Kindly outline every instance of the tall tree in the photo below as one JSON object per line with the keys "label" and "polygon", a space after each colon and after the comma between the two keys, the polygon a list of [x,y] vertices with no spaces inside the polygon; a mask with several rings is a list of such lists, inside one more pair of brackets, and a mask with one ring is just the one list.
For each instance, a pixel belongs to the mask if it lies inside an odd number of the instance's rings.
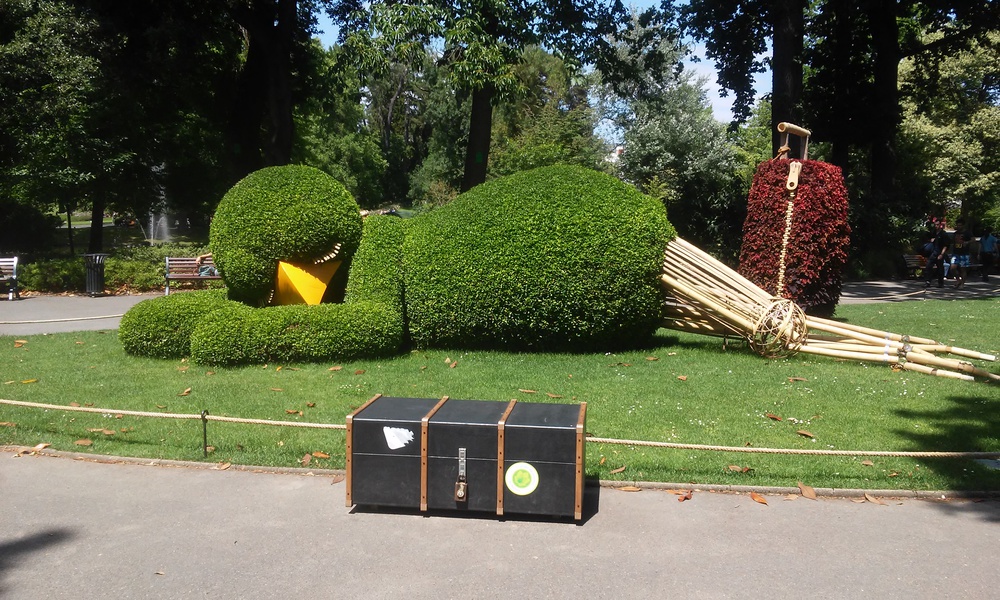
{"label": "tall tree", "polygon": [[616,28],[623,9],[620,3],[602,5],[596,0],[523,0],[516,2],[497,0],[433,0],[418,4],[400,3],[389,1],[368,3],[357,0],[337,0],[330,14],[340,23],[345,45],[356,50],[356,55],[366,71],[383,71],[387,68],[385,48],[411,45],[416,41],[431,40],[442,43],[440,58],[458,87],[471,97],[469,131],[462,184],[463,190],[483,182],[487,176],[493,105],[498,98],[508,98],[518,87],[514,69],[527,45],[542,45],[563,56],[582,63],[602,63],[606,46],[605,35]]}

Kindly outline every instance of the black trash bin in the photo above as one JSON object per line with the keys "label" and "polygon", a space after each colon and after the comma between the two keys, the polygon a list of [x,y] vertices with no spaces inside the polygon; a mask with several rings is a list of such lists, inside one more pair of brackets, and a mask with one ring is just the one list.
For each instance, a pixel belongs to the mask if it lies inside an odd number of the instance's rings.
{"label": "black trash bin", "polygon": [[91,296],[95,296],[104,295],[105,277],[105,261],[109,254],[103,253],[84,254],[86,273],[86,292]]}

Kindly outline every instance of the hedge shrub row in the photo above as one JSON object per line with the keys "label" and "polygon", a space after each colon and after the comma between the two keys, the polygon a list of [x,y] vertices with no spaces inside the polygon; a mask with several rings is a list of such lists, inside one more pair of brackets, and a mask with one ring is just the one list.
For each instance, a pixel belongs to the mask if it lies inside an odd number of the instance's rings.
{"label": "hedge shrub row", "polygon": [[359,244],[362,228],[358,205],[342,185],[320,170],[306,166],[287,165],[266,168],[250,174],[230,189],[220,202],[210,228],[210,246],[214,254],[214,260],[230,289],[230,297],[253,306],[261,306],[267,302],[273,289],[278,262],[283,260],[292,262],[316,259],[329,253],[337,242],[342,243],[342,255],[351,255]]}
{"label": "hedge shrub row", "polygon": [[161,358],[171,358],[187,356],[190,352],[190,341],[193,332],[200,323],[212,320],[216,312],[226,308],[232,309],[241,305],[226,299],[226,290],[207,290],[181,293],[144,300],[127,311],[121,320],[118,332],[119,339],[125,352],[134,355]]}
{"label": "hedge shrub row", "polygon": [[191,357],[195,362],[216,365],[230,365],[276,361],[291,362],[312,362],[386,356],[397,353],[402,345],[404,333],[400,255],[403,233],[400,221],[392,217],[373,216],[366,219],[360,247],[352,260],[345,301],[341,304],[275,306],[255,309],[243,306],[214,313],[211,321],[201,323],[194,332],[191,343]]}
{"label": "hedge shrub row", "polygon": [[552,166],[514,174],[471,189],[448,205],[414,219],[409,228],[403,251],[407,313],[411,338],[417,347],[498,348],[525,350],[579,350],[634,345],[648,338],[660,325],[662,312],[659,280],[664,248],[675,235],[661,203],[608,175],[578,167]]}

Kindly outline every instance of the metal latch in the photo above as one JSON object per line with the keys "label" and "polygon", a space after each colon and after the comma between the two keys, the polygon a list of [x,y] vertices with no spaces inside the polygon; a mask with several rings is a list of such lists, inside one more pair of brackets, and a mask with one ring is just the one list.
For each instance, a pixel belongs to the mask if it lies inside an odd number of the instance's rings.
{"label": "metal latch", "polygon": [[459,448],[458,478],[455,485],[455,492],[454,497],[457,502],[463,502],[467,501],[467,497],[466,460],[466,448]]}

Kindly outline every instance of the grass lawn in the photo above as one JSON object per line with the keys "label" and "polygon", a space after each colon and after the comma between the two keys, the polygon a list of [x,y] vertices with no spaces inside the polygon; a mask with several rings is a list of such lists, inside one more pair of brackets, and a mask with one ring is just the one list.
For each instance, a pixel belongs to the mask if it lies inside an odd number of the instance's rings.
{"label": "grass lawn", "polygon": [[[1000,451],[1000,385],[964,382],[907,372],[895,372],[885,366],[802,355],[782,360],[766,360],[751,353],[742,343],[662,331],[648,349],[610,354],[519,354],[499,352],[415,351],[392,359],[339,364],[265,365],[235,369],[211,369],[184,361],[140,359],[123,354],[114,331],[20,337],[0,337],[0,397],[30,402],[89,405],[111,409],[218,415],[343,424],[345,415],[376,393],[398,396],[588,403],[588,432],[595,437],[735,446],[864,450]],[[945,489],[1000,490],[1000,472],[970,460],[917,460],[901,458],[788,456],[672,450],[588,443],[587,476],[605,479],[794,486],[798,480],[815,487],[882,489]],[[201,420],[186,421],[49,411],[0,405],[0,443],[34,445],[45,441],[57,449],[126,456],[202,460]],[[841,306],[837,318],[873,328],[953,341],[956,345],[1000,356],[1000,299]],[[323,452],[331,458],[312,458],[311,467],[343,468],[345,439],[342,431],[209,423],[210,461],[257,465],[297,466],[305,453]],[[987,369],[1000,373],[1000,363],[986,364]],[[89,447],[75,444],[89,438]]]}

